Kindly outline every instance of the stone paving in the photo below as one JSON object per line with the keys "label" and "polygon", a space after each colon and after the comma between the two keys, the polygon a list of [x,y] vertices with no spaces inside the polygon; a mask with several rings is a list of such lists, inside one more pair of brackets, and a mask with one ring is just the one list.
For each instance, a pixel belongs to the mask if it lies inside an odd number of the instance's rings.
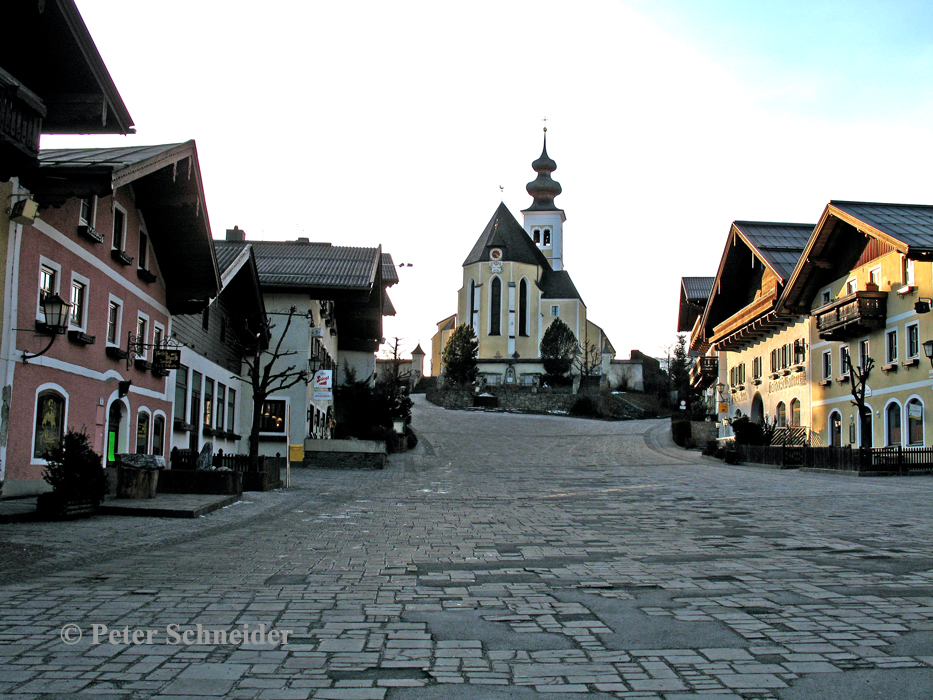
{"label": "stone paving", "polygon": [[[299,471],[289,491],[247,494],[244,501],[194,521],[103,516],[79,522],[0,524],[0,698],[188,698],[195,697],[425,700],[577,697],[655,699],[933,698],[933,478],[864,479],[725,465],[670,446],[665,421],[603,422],[544,416],[445,411],[418,401],[415,422],[423,441],[414,452],[393,457],[384,472]],[[69,623],[81,627],[82,640],[66,645],[60,630]],[[288,630],[287,644],[262,636]],[[231,638],[245,630],[255,635],[246,643]]]}

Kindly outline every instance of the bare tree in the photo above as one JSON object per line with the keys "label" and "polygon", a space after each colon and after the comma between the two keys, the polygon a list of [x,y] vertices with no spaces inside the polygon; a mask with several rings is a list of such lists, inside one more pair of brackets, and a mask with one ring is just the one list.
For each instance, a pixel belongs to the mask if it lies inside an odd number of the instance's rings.
{"label": "bare tree", "polygon": [[274,347],[264,347],[263,338],[271,337],[271,332],[277,325],[266,321],[262,328],[249,330],[255,341],[255,345],[243,353],[243,360],[246,365],[253,395],[253,405],[252,420],[249,441],[249,462],[251,470],[257,468],[259,452],[259,436],[263,407],[269,395],[286,390],[298,384],[309,380],[308,370],[295,364],[282,366],[279,360],[299,354],[296,350],[282,349],[291,324],[297,312],[297,307],[291,306],[288,311],[284,328],[275,343]]}
{"label": "bare tree", "polygon": [[872,448],[871,421],[871,409],[866,406],[865,399],[867,384],[871,371],[875,364],[874,359],[866,355],[863,360],[864,366],[855,367],[846,351],[846,360],[848,367],[848,373],[851,391],[853,398],[852,404],[856,406],[859,415],[860,437],[860,447],[867,448]]}

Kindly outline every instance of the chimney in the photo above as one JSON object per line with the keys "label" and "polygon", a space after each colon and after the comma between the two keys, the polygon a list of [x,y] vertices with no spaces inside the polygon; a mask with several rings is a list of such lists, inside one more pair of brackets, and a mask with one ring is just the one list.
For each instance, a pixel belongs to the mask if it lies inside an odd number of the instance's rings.
{"label": "chimney", "polygon": [[226,241],[246,241],[246,236],[245,231],[240,229],[236,226],[232,229],[226,229]]}

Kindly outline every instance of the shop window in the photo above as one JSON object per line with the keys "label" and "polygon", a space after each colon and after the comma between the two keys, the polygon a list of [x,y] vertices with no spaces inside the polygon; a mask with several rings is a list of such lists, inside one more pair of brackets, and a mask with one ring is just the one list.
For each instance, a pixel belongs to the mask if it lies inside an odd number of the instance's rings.
{"label": "shop window", "polygon": [[901,406],[895,402],[890,404],[885,410],[886,424],[886,444],[889,446],[897,446],[901,445]]}
{"label": "shop window", "polygon": [[787,427],[787,417],[786,406],[783,402],[779,402],[776,409],[776,423],[777,427],[782,428]]}
{"label": "shop window", "polygon": [[262,411],[260,419],[260,432],[269,433],[285,433],[286,413],[286,400],[268,400],[263,403]]}
{"label": "shop window", "polygon": [[923,405],[919,399],[915,398],[907,402],[908,445],[913,446],[922,446],[924,443],[924,426]]}

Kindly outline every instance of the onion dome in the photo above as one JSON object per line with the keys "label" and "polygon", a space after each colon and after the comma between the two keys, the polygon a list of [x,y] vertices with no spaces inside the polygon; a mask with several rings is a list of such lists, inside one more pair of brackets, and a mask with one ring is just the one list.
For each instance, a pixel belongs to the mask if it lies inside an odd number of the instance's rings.
{"label": "onion dome", "polygon": [[546,129],[545,127],[544,144],[541,156],[532,163],[532,167],[538,174],[536,179],[526,185],[526,190],[534,199],[533,205],[524,211],[545,210],[558,210],[554,203],[554,198],[562,192],[561,184],[551,178],[551,174],[557,167],[556,162],[548,156],[546,149]]}

